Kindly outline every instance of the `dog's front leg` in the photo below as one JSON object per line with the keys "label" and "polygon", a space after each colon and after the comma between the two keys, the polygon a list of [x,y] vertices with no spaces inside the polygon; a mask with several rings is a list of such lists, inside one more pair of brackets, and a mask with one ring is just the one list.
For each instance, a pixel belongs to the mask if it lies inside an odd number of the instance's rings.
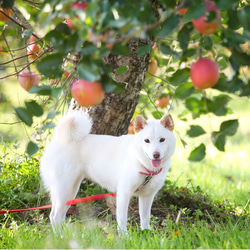
{"label": "dog's front leg", "polygon": [[123,235],[122,234],[127,232],[127,221],[128,209],[129,201],[131,196],[129,193],[120,191],[117,191],[117,197],[116,201],[117,205],[116,212],[117,226],[119,235]]}
{"label": "dog's front leg", "polygon": [[150,222],[151,208],[155,194],[151,195],[145,196],[139,196],[139,211],[141,224],[141,228],[142,230],[147,229],[151,230],[150,226]]}

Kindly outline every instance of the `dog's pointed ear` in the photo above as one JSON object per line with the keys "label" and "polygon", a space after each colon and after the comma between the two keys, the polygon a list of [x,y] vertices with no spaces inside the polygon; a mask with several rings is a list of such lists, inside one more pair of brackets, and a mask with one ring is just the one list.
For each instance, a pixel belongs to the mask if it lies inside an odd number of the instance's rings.
{"label": "dog's pointed ear", "polygon": [[174,122],[172,116],[170,114],[166,114],[161,118],[160,122],[162,126],[163,124],[163,126],[171,131],[175,130],[174,129]]}
{"label": "dog's pointed ear", "polygon": [[137,115],[134,120],[133,125],[134,123],[134,129],[135,133],[137,133],[144,128],[147,124],[147,123],[143,116],[139,115]]}

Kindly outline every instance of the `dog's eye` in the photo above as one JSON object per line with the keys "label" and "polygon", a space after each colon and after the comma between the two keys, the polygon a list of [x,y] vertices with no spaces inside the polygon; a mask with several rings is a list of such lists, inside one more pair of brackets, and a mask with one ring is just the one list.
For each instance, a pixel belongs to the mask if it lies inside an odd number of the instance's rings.
{"label": "dog's eye", "polygon": [[147,143],[150,143],[150,140],[148,139],[143,140]]}
{"label": "dog's eye", "polygon": [[160,140],[160,144],[161,143],[165,141],[165,138],[161,138]]}

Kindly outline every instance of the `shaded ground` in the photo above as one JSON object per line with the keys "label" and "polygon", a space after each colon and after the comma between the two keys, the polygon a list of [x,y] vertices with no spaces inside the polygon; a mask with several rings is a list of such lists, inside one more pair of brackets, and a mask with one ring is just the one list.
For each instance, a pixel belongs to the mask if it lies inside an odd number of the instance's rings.
{"label": "shaded ground", "polygon": [[[167,220],[171,220],[176,224],[193,224],[200,220],[203,220],[212,225],[215,221],[221,223],[229,218],[238,219],[232,208],[223,204],[214,203],[211,198],[198,187],[192,187],[188,188],[176,187],[174,184],[166,182],[162,190],[159,191],[154,200],[151,211],[151,224],[157,228],[163,228],[166,224]],[[92,221],[96,218],[103,224],[116,221],[115,214],[116,209],[115,204],[115,198],[109,197],[108,198],[93,202],[71,206],[67,214],[67,217],[74,221],[76,219],[80,221],[84,224]],[[50,208],[45,210],[41,210],[12,214],[13,218],[18,221],[26,221],[30,224],[34,224],[40,220],[41,216],[45,219],[49,221]],[[106,190],[102,189],[97,185],[85,181],[80,189],[78,197],[84,197],[107,192]],[[140,225],[138,202],[138,198],[134,197],[130,200],[128,222],[134,225]],[[49,199],[47,195],[43,197],[41,205],[49,204]],[[29,207],[34,207],[34,204],[29,204]]]}
{"label": "shaded ground", "polygon": [[[230,209],[221,204],[214,204],[210,197],[202,192],[199,188],[192,189],[192,190],[185,188],[178,188],[169,187],[171,188],[161,190],[157,195],[152,206],[151,215],[152,213],[151,223],[160,228],[166,226],[166,220],[171,219],[174,223],[193,224],[195,220],[204,220],[210,224],[216,222],[214,221],[223,222],[229,216],[236,219],[235,213]],[[84,215],[88,218],[97,218],[104,222],[110,220],[115,221],[115,199],[110,197],[110,198],[98,201],[71,207],[68,212],[68,216],[76,216],[77,219],[84,220]],[[135,197],[131,199],[129,207],[129,217],[128,222],[134,224],[139,224],[140,222],[139,216],[138,199]],[[87,211],[88,215],[85,215]]]}

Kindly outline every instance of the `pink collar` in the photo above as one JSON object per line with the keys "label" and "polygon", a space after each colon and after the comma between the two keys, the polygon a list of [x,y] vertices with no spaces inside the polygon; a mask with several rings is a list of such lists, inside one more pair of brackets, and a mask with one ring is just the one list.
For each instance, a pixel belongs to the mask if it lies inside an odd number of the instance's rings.
{"label": "pink collar", "polygon": [[147,168],[144,166],[143,165],[144,169],[148,172],[147,173],[143,172],[139,172],[139,173],[144,175],[153,176],[159,174],[162,170],[162,168],[160,168],[160,169],[156,171],[152,171]]}
{"label": "pink collar", "polygon": [[136,189],[135,193],[139,191],[150,181],[153,176],[159,174],[162,170],[162,168],[156,171],[152,171],[148,169],[144,166],[143,165],[144,169],[148,172],[147,173],[143,172],[139,172],[140,174],[147,175],[143,183]]}

